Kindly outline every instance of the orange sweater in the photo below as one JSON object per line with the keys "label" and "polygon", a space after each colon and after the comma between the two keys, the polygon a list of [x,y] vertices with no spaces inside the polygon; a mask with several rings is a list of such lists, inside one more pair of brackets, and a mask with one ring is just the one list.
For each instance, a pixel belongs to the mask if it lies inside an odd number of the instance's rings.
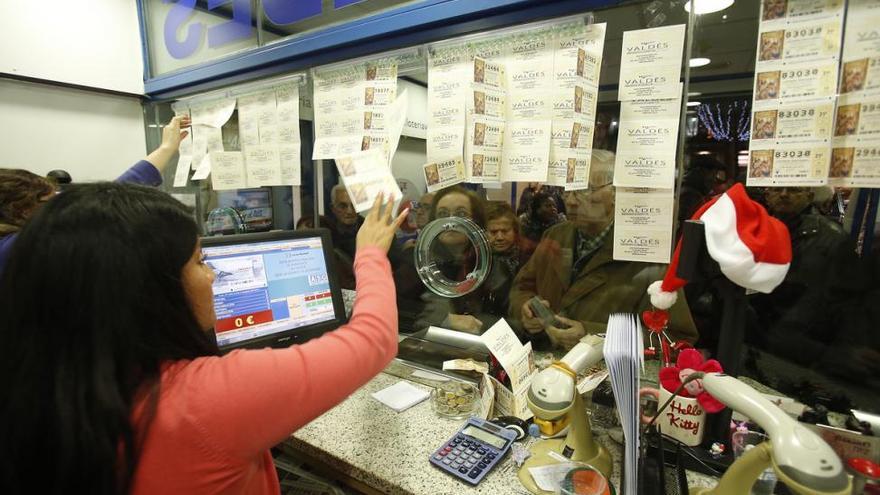
{"label": "orange sweater", "polygon": [[160,394],[154,418],[148,430],[133,481],[133,494],[266,494],[279,492],[279,484],[268,448],[286,439],[290,434],[342,401],[383,369],[397,353],[397,317],[395,291],[387,255],[376,247],[358,250],[354,266],[357,279],[357,297],[350,322],[337,330],[303,344],[284,349],[238,350],[221,357],[207,357],[170,363],[163,367]]}

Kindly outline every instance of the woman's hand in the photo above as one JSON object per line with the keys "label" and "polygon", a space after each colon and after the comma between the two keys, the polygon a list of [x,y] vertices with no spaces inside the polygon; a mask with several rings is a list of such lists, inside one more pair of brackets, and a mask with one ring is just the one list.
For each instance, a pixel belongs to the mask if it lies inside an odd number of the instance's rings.
{"label": "woman's hand", "polygon": [[188,136],[189,131],[180,129],[191,126],[191,119],[187,116],[176,116],[163,128],[162,143],[144,159],[149,162],[161,173],[162,173],[169,163],[171,159],[178,151],[182,140]]}
{"label": "woman's hand", "polygon": [[182,141],[189,135],[189,131],[181,129],[190,127],[191,123],[191,118],[188,116],[174,116],[171,120],[163,129],[162,141],[161,146],[177,152]]}
{"label": "woman's hand", "polygon": [[378,247],[387,253],[393,240],[395,233],[409,213],[409,207],[402,211],[392,222],[391,213],[392,215],[393,200],[383,205],[384,198],[384,194],[379,194],[375,200],[373,206],[359,230],[357,234],[356,243],[358,249],[369,247]]}
{"label": "woman's hand", "polygon": [[481,332],[483,324],[479,319],[471,315],[463,314],[449,314],[448,317],[449,321],[449,325],[452,329],[468,333],[479,335]]}
{"label": "woman's hand", "polygon": [[575,346],[586,333],[584,326],[581,322],[562,317],[557,315],[556,319],[570,328],[563,329],[552,326],[548,327],[546,331],[551,342],[555,346],[561,347],[567,350]]}

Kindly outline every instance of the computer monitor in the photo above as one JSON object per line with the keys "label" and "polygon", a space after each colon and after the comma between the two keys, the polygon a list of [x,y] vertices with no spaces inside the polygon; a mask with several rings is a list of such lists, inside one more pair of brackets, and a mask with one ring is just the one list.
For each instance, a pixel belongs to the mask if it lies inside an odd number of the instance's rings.
{"label": "computer monitor", "polygon": [[202,238],[201,243],[205,262],[216,272],[213,286],[215,310],[217,319],[214,329],[218,345],[224,351],[239,348],[284,347],[300,343],[336,328],[345,321],[345,310],[333,263],[333,252],[329,231],[325,229],[285,231]]}

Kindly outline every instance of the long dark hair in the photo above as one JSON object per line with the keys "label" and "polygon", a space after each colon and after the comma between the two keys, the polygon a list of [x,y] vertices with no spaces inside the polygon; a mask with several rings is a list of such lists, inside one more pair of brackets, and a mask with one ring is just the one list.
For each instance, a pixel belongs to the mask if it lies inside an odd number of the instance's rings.
{"label": "long dark hair", "polygon": [[[0,374],[4,379],[4,397],[0,402],[0,493],[44,492],[125,493],[130,489],[140,444],[157,402],[160,365],[165,362],[219,354],[214,339],[201,329],[188,302],[181,278],[182,270],[196,248],[198,229],[186,207],[163,192],[139,186],[104,183],[74,186],[49,201],[20,232],[0,280],[0,339],[3,349]],[[145,413],[132,415],[134,407],[143,405]],[[134,425],[133,416],[144,419]]]}

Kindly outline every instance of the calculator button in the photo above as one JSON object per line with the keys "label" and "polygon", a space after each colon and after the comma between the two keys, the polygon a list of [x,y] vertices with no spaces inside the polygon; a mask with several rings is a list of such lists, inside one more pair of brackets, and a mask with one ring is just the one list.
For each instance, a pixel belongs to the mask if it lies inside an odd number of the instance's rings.
{"label": "calculator button", "polygon": [[459,472],[463,474],[467,474],[469,470],[469,468],[465,467],[460,467],[458,470]]}
{"label": "calculator button", "polygon": [[481,455],[484,455],[488,452],[485,449],[481,448],[480,447],[477,451],[477,453]]}
{"label": "calculator button", "polygon": [[443,459],[443,458],[440,454],[436,454],[432,457],[434,457],[434,459],[439,461]]}
{"label": "calculator button", "polygon": [[469,460],[465,462],[464,461],[464,466],[468,468],[472,468],[475,464],[475,463]]}
{"label": "calculator button", "polygon": [[468,474],[468,476],[471,478],[476,478],[482,471],[481,469],[474,467]]}
{"label": "calculator button", "polygon": [[443,459],[442,462],[445,465],[449,465],[451,464],[451,460],[447,458],[445,459]]}
{"label": "calculator button", "polygon": [[482,461],[477,464],[477,467],[481,469],[485,469],[487,465],[487,463]]}
{"label": "calculator button", "polygon": [[477,450],[477,446],[475,445],[470,445],[469,447],[468,445],[468,450],[472,451],[476,451]]}

